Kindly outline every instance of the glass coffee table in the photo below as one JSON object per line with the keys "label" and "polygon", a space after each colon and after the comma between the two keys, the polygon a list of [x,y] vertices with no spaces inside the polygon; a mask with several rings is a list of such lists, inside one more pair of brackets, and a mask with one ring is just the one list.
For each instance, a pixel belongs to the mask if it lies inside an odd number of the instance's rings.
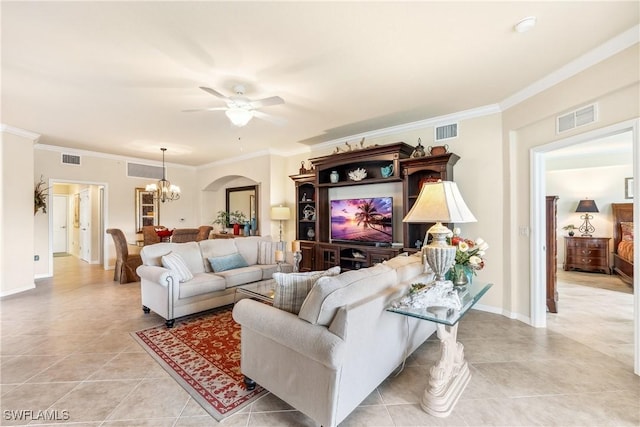
{"label": "glass coffee table", "polygon": [[412,307],[407,298],[400,298],[392,302],[385,310],[426,321],[436,322],[437,335],[441,342],[441,358],[430,370],[428,386],[424,393],[421,403],[422,409],[429,414],[440,417],[447,417],[452,411],[471,378],[471,374],[464,356],[464,347],[457,339],[457,333],[458,323],[491,287],[490,283],[475,282],[461,287],[454,287],[454,291],[462,304],[459,309],[439,306],[423,307]]}
{"label": "glass coffee table", "polygon": [[[259,300],[265,302],[272,304],[273,302],[275,290],[275,283],[276,283],[274,279],[262,280],[264,281],[254,282],[246,285],[236,286],[236,294],[240,293]],[[236,302],[237,298],[234,297],[234,303]]]}

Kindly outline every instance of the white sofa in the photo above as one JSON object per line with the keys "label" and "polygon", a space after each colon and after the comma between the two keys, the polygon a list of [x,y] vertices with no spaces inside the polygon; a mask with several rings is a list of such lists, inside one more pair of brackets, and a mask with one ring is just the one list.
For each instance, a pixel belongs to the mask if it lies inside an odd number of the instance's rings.
{"label": "white sofa", "polygon": [[[159,243],[142,247],[141,253],[142,263],[136,270],[141,280],[141,294],[143,309],[146,313],[153,311],[164,318],[168,327],[172,327],[176,318],[213,308],[234,303],[235,286],[271,278],[277,270],[277,264],[273,262],[273,254],[260,254],[261,249],[273,249],[278,243],[272,242],[270,237],[251,236],[233,239],[210,239],[197,242],[177,243]],[[194,277],[190,280],[181,283],[176,272],[164,267],[162,263],[162,257],[172,252],[179,254]],[[213,273],[209,258],[223,257],[239,253],[249,266]],[[292,264],[282,262],[281,267],[284,272],[292,271]],[[260,262],[268,259],[268,263]]]}
{"label": "white sofa", "polygon": [[428,282],[433,276],[424,272],[419,256],[399,256],[376,266],[318,279],[307,296],[298,315],[249,299],[240,300],[234,307],[233,317],[242,326],[241,369],[251,387],[256,382],[324,427],[335,426],[343,420],[422,343],[436,331],[436,324],[385,311],[390,301],[404,294],[412,282]]}

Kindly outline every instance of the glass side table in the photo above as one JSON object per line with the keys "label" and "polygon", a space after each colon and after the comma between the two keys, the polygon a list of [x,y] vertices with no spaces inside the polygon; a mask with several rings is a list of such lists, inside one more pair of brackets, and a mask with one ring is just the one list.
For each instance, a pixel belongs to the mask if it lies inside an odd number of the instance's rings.
{"label": "glass side table", "polygon": [[457,339],[457,333],[458,323],[486,292],[491,288],[492,284],[477,282],[467,285],[453,288],[461,301],[461,309],[436,306],[421,308],[412,307],[405,297],[392,301],[386,310],[391,312],[427,321],[431,321],[436,323],[438,337],[441,342],[441,358],[430,370],[428,386],[424,393],[421,403],[422,409],[429,414],[439,417],[447,417],[452,411],[471,378],[471,374],[464,356],[464,347]]}

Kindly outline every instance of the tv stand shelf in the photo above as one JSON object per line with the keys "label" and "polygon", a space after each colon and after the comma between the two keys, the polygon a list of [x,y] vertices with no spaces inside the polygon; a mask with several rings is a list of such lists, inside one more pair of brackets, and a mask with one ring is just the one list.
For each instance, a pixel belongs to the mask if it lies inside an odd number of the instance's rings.
{"label": "tv stand shelf", "polygon": [[[386,182],[397,182],[402,180],[400,172],[400,159],[408,158],[413,150],[410,145],[403,143],[392,144],[353,150],[310,159],[317,172],[316,186],[321,187],[334,187],[381,183]],[[365,169],[368,175],[360,181],[354,181],[349,178],[349,172],[358,169]],[[338,182],[332,182],[331,177],[332,172],[338,172]],[[387,171],[386,176],[383,172],[383,168]]]}
{"label": "tv stand shelf", "polygon": [[317,251],[318,253],[317,258],[320,263],[320,269],[326,269],[336,266],[340,266],[342,271],[355,270],[372,266],[377,263],[380,263],[398,255],[400,250],[397,248],[366,246],[354,244],[332,243],[319,243]]}

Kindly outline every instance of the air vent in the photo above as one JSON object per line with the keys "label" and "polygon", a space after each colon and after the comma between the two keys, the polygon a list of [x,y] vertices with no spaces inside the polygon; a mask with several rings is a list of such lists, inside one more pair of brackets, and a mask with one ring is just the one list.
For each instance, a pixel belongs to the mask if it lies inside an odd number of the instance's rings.
{"label": "air vent", "polygon": [[435,141],[439,141],[448,139],[457,138],[458,136],[458,126],[459,125],[456,123],[435,127]]}
{"label": "air vent", "polygon": [[63,164],[76,165],[80,165],[81,163],[81,158],[79,155],[65,154],[63,152],[62,157],[62,162]]}
{"label": "air vent", "polygon": [[161,179],[163,174],[163,168],[160,166],[154,166],[129,162],[127,164],[127,176],[130,177],[144,178],[155,179]]}
{"label": "air vent", "polygon": [[595,122],[597,119],[597,104],[592,104],[557,117],[557,133],[561,133],[588,124]]}

